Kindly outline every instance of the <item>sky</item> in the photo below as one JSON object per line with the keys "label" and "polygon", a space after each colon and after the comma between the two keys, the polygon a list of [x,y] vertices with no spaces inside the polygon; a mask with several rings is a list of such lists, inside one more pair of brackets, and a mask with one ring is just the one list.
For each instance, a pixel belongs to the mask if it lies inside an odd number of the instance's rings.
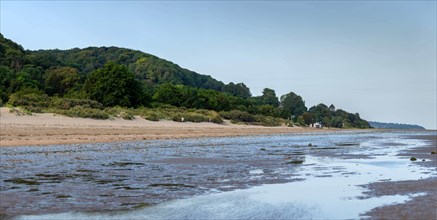
{"label": "sky", "polygon": [[244,82],[255,96],[260,95],[265,87],[274,89],[278,97],[291,91],[302,96],[308,108],[321,103],[330,104],[353,113],[358,112],[362,118],[373,121],[418,124],[430,129],[437,129],[437,90],[436,1],[272,1],[96,1],[0,1],[1,15],[0,30],[4,36],[20,44],[26,49],[59,49],[82,48],[90,46],[116,46],[140,50],[171,61],[185,68],[211,76],[225,83],[234,82]]}

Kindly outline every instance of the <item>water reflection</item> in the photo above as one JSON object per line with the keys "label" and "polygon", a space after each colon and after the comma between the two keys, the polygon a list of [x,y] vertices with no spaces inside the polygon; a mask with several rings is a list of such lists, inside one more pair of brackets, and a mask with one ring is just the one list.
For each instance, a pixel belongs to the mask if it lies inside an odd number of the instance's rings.
{"label": "water reflection", "polygon": [[[2,148],[0,165],[2,169],[1,182],[2,212],[10,216],[32,214],[44,214],[71,211],[109,213],[102,216],[118,218],[142,218],[146,216],[152,218],[221,218],[225,215],[234,218],[268,218],[275,214],[276,218],[324,217],[334,217],[328,212],[333,204],[337,203],[343,206],[358,206],[364,209],[389,202],[400,202],[409,198],[404,196],[385,197],[374,200],[357,200],[363,189],[357,186],[371,181],[427,178],[436,171],[410,165],[410,161],[394,156],[399,150],[421,145],[420,140],[402,139],[403,133],[335,133],[331,134],[283,135],[230,138],[196,139],[105,144]],[[43,218],[80,217],[84,215],[88,218],[94,217],[99,218],[103,214],[65,214],[49,215]],[[347,213],[336,217],[355,216],[362,210],[350,208],[340,209]],[[119,214],[113,211],[140,209]],[[393,146],[388,148],[386,142]]]}

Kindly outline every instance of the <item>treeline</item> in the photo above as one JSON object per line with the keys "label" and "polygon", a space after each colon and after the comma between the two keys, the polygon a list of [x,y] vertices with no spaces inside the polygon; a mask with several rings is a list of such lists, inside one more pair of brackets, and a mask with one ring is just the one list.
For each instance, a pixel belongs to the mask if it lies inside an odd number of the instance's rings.
{"label": "treeline", "polygon": [[[91,47],[83,49],[59,50],[42,50],[34,51],[24,50],[20,45],[0,35],[0,93],[2,106],[5,102],[15,106],[23,106],[35,111],[52,106],[62,108],[47,99],[62,100],[92,109],[119,106],[129,108],[147,107],[152,109],[172,106],[185,109],[204,109],[218,112],[222,118],[229,119],[235,122],[256,123],[268,121],[275,125],[291,120],[290,124],[309,125],[317,122],[330,127],[347,127],[367,128],[371,126],[357,114],[352,114],[334,107],[321,104],[308,109],[302,97],[292,92],[278,97],[273,89],[265,88],[261,96],[252,96],[249,88],[243,83],[232,83],[226,84],[206,75],[202,75],[180,67],[173,63],[139,51],[114,47]],[[74,109],[75,105],[67,107]],[[89,103],[94,103],[92,107]]]}
{"label": "treeline", "polygon": [[369,121],[369,124],[373,127],[379,129],[402,129],[419,130],[425,130],[425,128],[421,126],[417,125],[408,124],[392,123],[387,123],[379,122]]}

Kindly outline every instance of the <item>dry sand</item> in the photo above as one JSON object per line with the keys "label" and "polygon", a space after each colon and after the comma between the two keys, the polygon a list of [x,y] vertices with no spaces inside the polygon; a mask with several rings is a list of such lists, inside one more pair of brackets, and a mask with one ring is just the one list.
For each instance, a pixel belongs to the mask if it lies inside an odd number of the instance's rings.
{"label": "dry sand", "polygon": [[74,118],[48,113],[25,115],[18,115],[9,111],[9,108],[2,107],[0,117],[0,146],[46,145],[57,144],[91,143],[136,140],[166,139],[179,138],[212,137],[233,136],[267,134],[275,134],[299,132],[310,132],[335,131],[335,129],[323,129],[292,127],[280,126],[282,127],[268,127],[248,125],[235,125],[226,120],[224,124],[204,123],[200,123],[164,121],[154,122],[137,117],[133,120],[126,120],[119,118],[104,120],[100,120],[81,118]]}

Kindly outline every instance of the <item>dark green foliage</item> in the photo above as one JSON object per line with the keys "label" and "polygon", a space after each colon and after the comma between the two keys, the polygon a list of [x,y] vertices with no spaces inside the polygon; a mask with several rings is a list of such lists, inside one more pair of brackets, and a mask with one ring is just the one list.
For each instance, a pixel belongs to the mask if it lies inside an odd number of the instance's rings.
{"label": "dark green foliage", "polygon": [[242,99],[231,95],[213,90],[204,89],[200,89],[182,85],[175,85],[170,83],[166,83],[158,86],[155,91],[153,98],[155,102],[167,104],[174,106],[179,107],[183,106],[188,108],[205,109],[219,111],[223,110],[228,111],[234,108],[238,104],[243,102]]}
{"label": "dark green foliage", "polygon": [[311,113],[307,112],[304,112],[302,115],[302,117],[304,121],[305,125],[310,125],[314,123],[315,123],[315,121],[314,117]]}
{"label": "dark green foliage", "polygon": [[60,96],[62,96],[79,83],[81,78],[77,69],[69,67],[54,67],[56,68],[51,68],[47,70],[44,76],[47,94],[52,95],[56,94]]}
{"label": "dark green foliage", "polygon": [[250,89],[243,83],[239,83],[235,84],[232,82],[226,85],[225,84],[223,91],[228,93],[234,96],[239,97],[245,99],[251,97]]}
{"label": "dark green foliage", "polygon": [[[360,118],[359,114],[358,113],[352,114],[340,109],[337,109],[333,114],[333,116],[335,116],[332,120],[331,125],[333,124],[337,125],[332,127],[343,127],[349,128],[347,127],[366,128],[371,128],[370,124],[366,121]],[[342,120],[342,125],[340,126],[339,119],[337,118],[341,118]],[[336,117],[337,119],[338,120],[334,121]]]}
{"label": "dark green foliage", "polygon": [[307,109],[303,100],[301,96],[299,96],[292,92],[288,93],[288,94],[281,96],[281,108],[282,106],[281,116],[284,118],[288,118],[292,117],[296,118],[301,115],[305,112],[307,111]]}
{"label": "dark green foliage", "polygon": [[232,111],[225,112],[223,111],[219,113],[221,117],[222,117],[229,120],[233,123],[243,123],[256,125],[271,126],[279,126],[285,123],[282,119],[268,116],[260,115],[253,115],[247,112],[236,110],[230,110]]}
{"label": "dark green foliage", "polygon": [[106,63],[111,62],[128,66],[129,70],[134,73],[135,77],[142,81],[148,81],[154,84],[170,83],[177,84],[182,84],[198,88],[213,89],[213,90],[222,91],[224,86],[222,82],[218,81],[207,75],[202,75],[192,71],[183,68],[171,62],[140,51],[115,47],[89,47],[84,49],[58,50],[50,50],[28,51],[28,59],[33,63],[47,69],[53,66],[65,66],[75,68],[86,75],[98,69],[103,67]]}
{"label": "dark green foliage", "polygon": [[0,101],[1,99],[2,103],[6,103],[8,101],[9,97],[12,92],[11,90],[11,86],[15,79],[15,76],[12,71],[8,67],[4,66],[0,66]]}
{"label": "dark green foliage", "polygon": [[25,62],[25,52],[22,46],[8,39],[4,38],[4,37],[0,32],[0,64],[1,66],[5,66],[9,68],[14,71],[17,71],[21,69]]}
{"label": "dark green foliage", "polygon": [[258,111],[256,111],[260,114],[267,116],[272,116],[272,117],[276,116],[276,109],[271,105],[260,105],[262,106],[258,106]]}
{"label": "dark green foliage", "polygon": [[138,79],[145,80],[149,81],[155,84],[161,84],[165,83],[180,84],[187,85],[192,87],[210,89],[218,91],[222,91],[224,86],[223,83],[214,79],[210,76],[205,75],[201,75],[192,71],[182,68],[177,65],[173,63],[145,53],[139,52],[141,57],[128,67],[135,73],[135,75]]}
{"label": "dark green foliage", "polygon": [[306,126],[305,121],[302,115],[300,116],[298,116],[296,122],[301,126],[305,126],[305,124]]}
{"label": "dark green foliage", "polygon": [[350,127],[361,128],[371,128],[368,122],[360,118],[359,114],[352,114],[340,109],[336,110],[333,104],[328,107],[324,104],[319,104],[310,108],[309,111],[314,117],[314,122],[318,122],[327,127],[346,128]]}
{"label": "dark green foliage", "polygon": [[27,65],[15,74],[15,80],[12,81],[9,90],[13,92],[21,90],[25,88],[31,88],[42,89],[44,88],[44,84],[43,75],[41,68],[38,67],[36,68],[31,65]]}
{"label": "dark green foliage", "polygon": [[[22,106],[24,110],[36,112],[50,111],[75,117],[87,117],[103,119],[110,116],[131,119],[136,115],[155,121],[162,119],[170,120],[200,122],[207,121],[217,123],[223,123],[222,117],[234,122],[270,126],[293,124],[283,119],[291,119],[303,126],[318,122],[326,126],[351,128],[368,128],[371,126],[357,114],[352,114],[334,107],[320,104],[307,110],[302,97],[292,92],[281,96],[280,103],[273,89],[265,88],[261,96],[251,97],[250,89],[243,83],[233,83],[225,84],[207,75],[202,75],[183,68],[171,62],[140,51],[114,47],[89,47],[84,49],[58,50],[43,50],[33,51],[25,50],[18,44],[0,35],[0,106],[7,102],[15,106]],[[141,107],[136,109],[124,107]],[[153,110],[145,108],[153,106]]]}
{"label": "dark green foliage", "polygon": [[142,101],[142,88],[140,83],[135,79],[133,74],[129,72],[126,66],[110,62],[102,68],[91,73],[84,85],[84,90],[88,93],[90,98],[98,101],[105,106],[113,106],[117,105],[129,107],[134,106],[139,106]]}
{"label": "dark green foliage", "polygon": [[314,106],[309,109],[309,113],[310,111],[313,115],[316,122],[320,122],[326,117],[330,118],[331,117],[332,117],[333,112],[324,104],[319,104],[316,106]]}
{"label": "dark green foliage", "polygon": [[336,116],[332,118],[331,123],[331,127],[340,128],[344,127],[343,126],[343,121],[342,117],[338,116]]}
{"label": "dark green foliage", "polygon": [[163,103],[175,106],[181,106],[183,99],[182,95],[183,91],[182,92],[183,87],[181,86],[176,86],[170,83],[166,83],[157,87],[157,88],[153,97],[153,100],[160,103]]}
{"label": "dark green foliage", "polygon": [[263,95],[261,96],[261,100],[264,105],[270,105],[274,107],[278,107],[279,105],[279,101],[277,96],[276,95],[275,91],[273,89],[265,88],[263,91]]}

